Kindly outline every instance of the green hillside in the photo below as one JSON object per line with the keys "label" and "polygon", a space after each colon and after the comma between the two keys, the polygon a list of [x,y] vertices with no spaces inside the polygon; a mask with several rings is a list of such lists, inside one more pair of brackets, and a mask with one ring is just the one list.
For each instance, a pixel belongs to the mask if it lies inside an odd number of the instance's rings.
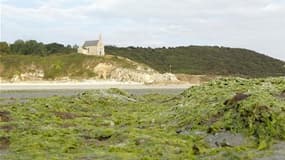
{"label": "green hillside", "polygon": [[200,46],[178,47],[174,48],[158,48],[154,49],[150,48],[137,48],[133,47],[123,48],[108,46],[106,49],[106,53],[113,55],[117,55],[122,56],[141,63],[144,63],[157,70],[161,72],[168,72],[189,74],[224,75],[228,75],[252,77],[279,76],[285,75],[285,62],[248,50],[244,49],[232,48],[218,47]]}
{"label": "green hillside", "polygon": [[[169,72],[180,74],[205,75],[223,75],[230,76],[253,77],[281,76],[285,76],[285,62],[250,50],[237,48],[216,47],[206,46],[193,46],[169,48],[153,48],[131,47],[123,48],[112,46],[105,46],[106,54],[125,57],[137,62],[145,64],[162,73]],[[11,44],[4,42],[0,42],[0,53],[1,57],[0,70],[4,68],[4,77],[11,73],[10,70],[16,67],[22,68],[24,66],[18,64],[26,63],[29,64],[30,62],[48,65],[41,68],[48,68],[48,70],[54,71],[48,62],[54,62],[61,61],[63,67],[57,67],[63,69],[56,71],[58,76],[67,75],[63,73],[71,66],[82,66],[81,60],[86,59],[101,60],[105,58],[96,57],[92,57],[75,54],[77,46],[66,45],[55,43],[46,44],[32,40],[26,41],[18,40]],[[83,71],[79,71],[88,77],[87,71]],[[83,74],[76,74],[76,76],[82,76]],[[71,67],[73,71],[77,69]],[[45,58],[45,61],[40,61]],[[5,70],[9,69],[8,72]]]}
{"label": "green hillside", "polygon": [[109,55],[104,57],[90,56],[85,55],[81,54],[74,53],[72,54],[54,54],[45,56],[33,55],[8,54],[0,54],[0,74],[3,79],[10,79],[16,75],[29,72],[34,73],[38,71],[36,70],[41,70],[44,74],[43,79],[52,80],[61,77],[68,77],[74,79],[86,79],[97,76],[95,72],[94,74],[93,68],[100,63],[106,63],[111,64],[117,67],[128,68],[137,68],[136,63],[129,61],[124,58]]}

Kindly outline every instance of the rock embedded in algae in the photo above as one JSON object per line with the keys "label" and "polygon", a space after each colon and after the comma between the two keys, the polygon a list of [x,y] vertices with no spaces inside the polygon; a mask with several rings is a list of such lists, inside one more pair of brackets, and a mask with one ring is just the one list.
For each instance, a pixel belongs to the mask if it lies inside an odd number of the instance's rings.
{"label": "rock embedded in algae", "polygon": [[230,147],[234,147],[241,146],[245,144],[246,144],[246,139],[242,134],[236,133],[236,134],[228,132],[218,132],[220,133],[211,134],[205,137],[205,141],[209,144],[209,146],[213,148],[218,147],[226,147],[224,146]]}

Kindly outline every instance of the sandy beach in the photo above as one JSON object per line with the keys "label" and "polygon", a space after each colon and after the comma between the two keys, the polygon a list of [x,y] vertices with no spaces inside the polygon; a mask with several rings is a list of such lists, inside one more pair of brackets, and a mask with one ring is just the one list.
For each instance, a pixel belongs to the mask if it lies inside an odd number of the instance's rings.
{"label": "sandy beach", "polygon": [[194,85],[189,83],[175,84],[156,84],[146,85],[142,83],[132,82],[127,82],[109,81],[87,80],[83,81],[35,81],[23,82],[9,83],[5,82],[0,83],[0,91],[15,90],[55,90],[62,89],[66,90],[85,89],[83,90],[90,89],[106,89],[110,88],[129,89],[181,89],[185,88],[185,89],[190,87]]}

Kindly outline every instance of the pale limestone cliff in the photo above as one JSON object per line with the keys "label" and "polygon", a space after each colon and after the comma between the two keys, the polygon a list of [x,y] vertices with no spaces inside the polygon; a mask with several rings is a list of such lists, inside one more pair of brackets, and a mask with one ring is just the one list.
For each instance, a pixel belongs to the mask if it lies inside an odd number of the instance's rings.
{"label": "pale limestone cliff", "polygon": [[137,68],[133,69],[127,68],[117,67],[109,63],[100,63],[92,70],[97,74],[97,78],[109,79],[121,81],[131,81],[145,83],[159,83],[174,82],[178,82],[178,80],[174,74],[167,73],[163,74],[161,74],[154,70],[148,67],[144,66],[138,66]]}
{"label": "pale limestone cliff", "polygon": [[[170,73],[161,74],[153,69],[143,64],[139,64],[128,59],[125,60],[130,61],[131,61],[133,66],[134,67],[128,67],[128,68],[115,64],[111,62],[105,62],[99,63],[96,65],[91,66],[90,64],[85,66],[85,68],[95,73],[96,77],[88,77],[91,79],[96,79],[113,80],[125,82],[132,82],[130,81],[148,84],[159,83],[174,83],[179,82],[179,81],[175,75]],[[32,81],[39,81],[44,80],[45,76],[44,71],[33,64],[28,66],[25,69],[26,72],[22,73],[15,74],[9,81],[11,82]],[[67,76],[63,77],[57,77],[53,80],[57,80],[66,81],[73,80],[69,77]]]}

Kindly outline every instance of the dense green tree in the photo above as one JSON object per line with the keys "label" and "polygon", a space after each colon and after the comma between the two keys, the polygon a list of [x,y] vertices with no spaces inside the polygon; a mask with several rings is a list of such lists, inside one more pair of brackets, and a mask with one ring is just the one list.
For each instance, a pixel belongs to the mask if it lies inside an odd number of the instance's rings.
{"label": "dense green tree", "polygon": [[76,52],[77,49],[74,49],[71,45],[67,45],[65,48],[65,52],[67,53],[71,53]]}
{"label": "dense green tree", "polygon": [[78,51],[76,50],[80,47],[79,46],[75,44],[75,45],[72,46],[72,48],[74,51]]}
{"label": "dense green tree", "polygon": [[0,51],[1,55],[3,53],[10,53],[10,48],[7,42],[0,42]]}
{"label": "dense green tree", "polygon": [[25,51],[24,52],[25,48],[25,42],[22,40],[17,40],[12,44],[10,46],[11,52],[14,53],[19,54],[23,54]]}
{"label": "dense green tree", "polygon": [[[22,41],[24,40],[16,40],[10,47],[11,53],[18,54],[31,55],[29,54],[38,55],[59,54],[63,54],[76,52],[76,49],[78,48],[75,48],[70,45],[64,46],[63,44],[55,43],[43,44],[42,42],[38,42],[34,40]],[[9,49],[9,46],[8,47]]]}
{"label": "dense green tree", "polygon": [[47,54],[47,50],[44,44],[42,43],[38,43],[38,42],[34,40],[30,40],[25,42],[25,47],[24,51],[26,52],[22,53],[26,55],[28,54],[32,54],[43,55]]}
{"label": "dense green tree", "polygon": [[45,55],[47,52],[45,45],[34,40],[30,40],[25,42],[26,41],[21,40],[17,40],[12,44],[11,45],[11,51],[12,53],[28,55],[30,54]]}
{"label": "dense green tree", "polygon": [[62,53],[60,54],[65,53],[65,54],[68,53],[72,53],[77,51],[71,47],[71,45],[64,46],[63,44],[55,43],[49,43],[51,44],[47,44],[46,46],[48,53],[49,54]]}
{"label": "dense green tree", "polygon": [[50,54],[56,53],[60,53],[64,52],[65,49],[64,45],[57,43],[49,43],[51,44],[47,44],[46,47],[49,55]]}

